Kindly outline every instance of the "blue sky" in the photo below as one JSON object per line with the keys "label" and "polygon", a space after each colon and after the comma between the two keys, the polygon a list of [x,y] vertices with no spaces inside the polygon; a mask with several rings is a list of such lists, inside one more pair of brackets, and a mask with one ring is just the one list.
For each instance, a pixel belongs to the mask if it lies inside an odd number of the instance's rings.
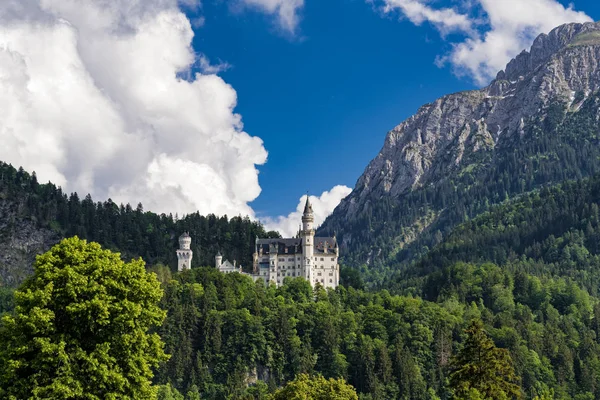
{"label": "blue sky", "polygon": [[363,170],[383,145],[386,132],[414,113],[422,105],[448,93],[484,86],[521,50],[529,47],[536,36],[566,22],[585,22],[600,18],[600,4],[593,0],[576,0],[574,4],[551,0],[80,0],[0,0],[0,102],[6,111],[0,115],[0,160],[37,172],[38,180],[58,184],[67,192],[90,193],[95,200],[144,205],[146,209],[160,213],[249,215],[286,234],[295,233],[306,191],[311,194],[317,224],[323,221],[354,185]]}
{"label": "blue sky", "polygon": [[[368,163],[381,148],[387,131],[415,112],[422,105],[444,94],[479,87],[470,76],[456,77],[450,64],[440,67],[435,64],[435,58],[450,51],[452,42],[461,39],[461,33],[452,33],[444,38],[435,26],[427,22],[417,26],[399,12],[384,14],[373,5],[361,0],[347,0],[307,1],[302,11],[297,34],[292,37],[277,27],[273,16],[254,12],[233,13],[223,1],[205,1],[200,12],[205,18],[205,25],[195,30],[194,48],[213,59],[230,63],[232,67],[220,74],[238,93],[237,111],[242,115],[246,131],[263,139],[269,155],[268,163],[259,167],[262,193],[251,205],[259,216],[285,214],[296,206],[299,197],[306,191],[317,195],[339,183],[352,187]],[[578,0],[574,5],[576,10],[583,11],[596,20],[600,14],[600,5],[595,1]],[[437,8],[456,5],[456,2],[434,2]]]}

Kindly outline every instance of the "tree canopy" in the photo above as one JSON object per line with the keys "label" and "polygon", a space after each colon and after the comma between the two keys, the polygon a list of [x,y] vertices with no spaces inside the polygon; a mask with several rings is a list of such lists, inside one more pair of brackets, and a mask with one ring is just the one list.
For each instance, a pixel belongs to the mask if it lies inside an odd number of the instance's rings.
{"label": "tree canopy", "polygon": [[349,385],[342,379],[326,379],[320,375],[312,377],[306,374],[299,374],[294,380],[290,382],[283,388],[277,391],[271,398],[271,400],[358,400],[358,397],[353,387]]}
{"label": "tree canopy", "polygon": [[63,240],[46,253],[38,257],[34,267],[34,273],[15,293],[15,311],[3,317],[0,332],[0,397],[4,399],[82,399],[94,400],[115,399],[156,399],[156,388],[152,387],[153,368],[166,359],[161,338],[155,333],[149,333],[149,329],[161,325],[166,314],[157,305],[164,294],[155,275],[146,272],[144,262],[140,259],[126,263],[121,260],[119,254],[103,249],[96,243],[90,243],[75,237]]}

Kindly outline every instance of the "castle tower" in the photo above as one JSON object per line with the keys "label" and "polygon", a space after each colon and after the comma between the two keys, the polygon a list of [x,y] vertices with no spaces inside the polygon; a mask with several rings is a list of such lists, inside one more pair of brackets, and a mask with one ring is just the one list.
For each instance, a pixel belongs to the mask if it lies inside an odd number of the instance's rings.
{"label": "castle tower", "polygon": [[182,271],[191,268],[191,264],[193,255],[193,251],[191,249],[191,238],[188,232],[184,232],[179,238],[179,244],[180,248],[177,250],[178,266],[178,271]]}
{"label": "castle tower", "polygon": [[219,251],[215,257],[215,266],[218,270],[222,264],[222,260],[223,256],[222,255]]}
{"label": "castle tower", "polygon": [[302,218],[302,229],[301,233],[303,250],[303,275],[312,285],[313,275],[312,267],[314,263],[313,257],[314,255],[314,239],[315,233],[313,223],[314,225],[314,217],[312,207],[309,200],[308,194]]}

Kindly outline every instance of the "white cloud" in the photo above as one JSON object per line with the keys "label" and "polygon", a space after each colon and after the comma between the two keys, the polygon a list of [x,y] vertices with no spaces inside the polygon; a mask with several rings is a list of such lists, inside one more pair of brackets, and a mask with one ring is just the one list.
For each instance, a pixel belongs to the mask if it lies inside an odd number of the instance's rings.
{"label": "white cloud", "polygon": [[391,12],[397,9],[414,24],[420,25],[424,22],[429,22],[433,24],[444,34],[456,31],[460,31],[469,32],[472,27],[472,23],[468,16],[460,13],[454,9],[448,8],[435,9],[428,6],[421,0],[385,0],[383,11],[387,13]]}
{"label": "white cloud", "polygon": [[[315,221],[315,227],[319,227],[333,211],[343,198],[349,195],[352,189],[342,185],[334,186],[330,191],[325,191],[319,197],[315,196],[310,196],[310,200],[313,209]],[[307,195],[303,195],[300,199],[296,210],[287,216],[281,216],[274,219],[270,218],[266,218],[262,221],[265,225],[266,229],[279,231],[285,237],[294,237],[298,231],[306,201]]]}
{"label": "white cloud", "polygon": [[0,131],[0,159],[36,172],[41,181],[51,180],[69,191],[89,192],[97,199],[111,198],[117,202],[143,202],[149,209],[159,212],[191,212],[254,215],[248,204],[260,194],[256,165],[264,164],[268,156],[261,140],[243,131],[240,115],[233,112],[237,99],[235,90],[213,73],[218,71],[218,66],[204,65],[210,74],[197,74],[189,80],[178,79],[178,74],[186,71],[197,59],[190,45],[193,35],[189,21],[179,9],[177,0],[10,0],[0,4]]}
{"label": "white cloud", "polygon": [[295,33],[300,19],[299,14],[304,5],[304,0],[236,0],[242,5],[249,7],[258,9],[265,13],[277,15],[279,24],[283,29],[289,33],[293,34]]}
{"label": "white cloud", "polygon": [[220,61],[218,64],[212,64],[206,55],[200,54],[198,58],[198,65],[201,71],[205,74],[217,74],[227,70],[232,67],[229,63]]}
{"label": "white cloud", "polygon": [[[229,66],[224,63],[213,65],[204,54],[196,55],[191,46],[193,35],[190,22],[179,9],[182,0],[3,0],[0,6],[0,159],[36,172],[40,181],[51,181],[61,186],[68,192],[91,193],[96,200],[111,198],[118,203],[144,204],[147,209],[158,212],[242,215],[254,216],[254,211],[248,204],[261,194],[256,166],[267,162],[267,153],[260,138],[251,136],[244,131],[240,116],[233,111],[237,100],[236,91],[216,74]],[[340,188],[334,188],[330,194],[325,193],[314,203],[318,220],[322,221],[339,201]],[[202,73],[189,73],[193,65],[199,66]],[[186,0],[188,6],[201,3]]]}
{"label": "white cloud", "polygon": [[[556,26],[570,22],[588,22],[593,20],[583,12],[575,11],[572,5],[565,7],[556,0],[476,0],[462,0],[461,5],[467,11],[461,12],[454,9],[436,9],[426,4],[427,0],[382,0],[384,12],[397,10],[417,25],[426,21],[435,25],[443,35],[453,31],[464,33],[464,40],[452,43],[452,49],[449,53],[437,59],[439,65],[450,63],[457,74],[470,76],[477,84],[486,85],[498,71],[504,68],[507,62],[522,50],[528,48],[535,37],[541,33],[547,33]],[[483,19],[479,14],[483,13]]]}

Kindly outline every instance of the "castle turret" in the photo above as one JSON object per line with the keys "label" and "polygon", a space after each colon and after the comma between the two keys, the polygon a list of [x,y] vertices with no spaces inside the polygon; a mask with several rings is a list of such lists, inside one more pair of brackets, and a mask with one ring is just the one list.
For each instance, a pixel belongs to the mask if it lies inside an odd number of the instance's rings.
{"label": "castle turret", "polygon": [[215,266],[218,270],[222,264],[222,260],[223,256],[222,255],[219,251],[215,257]]}
{"label": "castle turret", "polygon": [[179,248],[176,253],[177,253],[178,263],[178,271],[182,271],[191,268],[191,264],[193,255],[193,251],[191,249],[191,238],[188,232],[184,232],[179,238]]}
{"label": "castle turret", "polygon": [[314,225],[314,217],[311,203],[310,202],[308,194],[302,218],[302,230],[301,234],[302,238],[303,254],[303,276],[312,283],[313,276],[312,275],[313,271],[312,270],[314,250],[314,239],[315,233],[313,223]]}

